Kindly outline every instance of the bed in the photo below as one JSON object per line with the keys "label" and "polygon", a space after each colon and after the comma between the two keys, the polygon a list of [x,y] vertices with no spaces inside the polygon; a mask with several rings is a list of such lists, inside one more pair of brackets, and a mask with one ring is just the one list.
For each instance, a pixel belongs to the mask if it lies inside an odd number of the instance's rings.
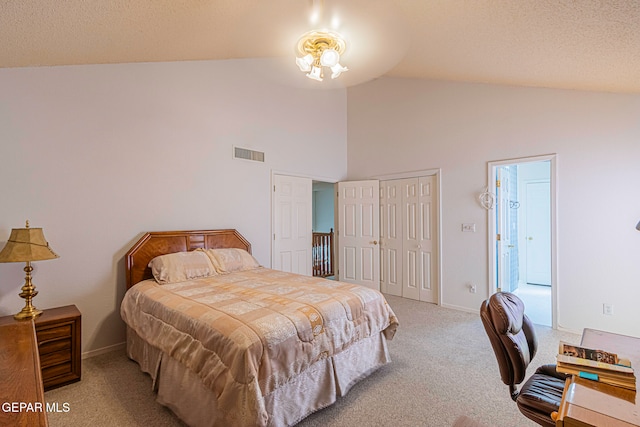
{"label": "bed", "polygon": [[146,233],[125,255],[127,290],[121,305],[121,315],[127,326],[127,354],[152,378],[157,401],[170,409],[190,426],[281,426],[294,425],[310,414],[333,403],[356,383],[390,361],[386,340],[392,339],[398,326],[397,318],[381,293],[361,286],[263,268],[251,255],[251,245],[235,229]]}

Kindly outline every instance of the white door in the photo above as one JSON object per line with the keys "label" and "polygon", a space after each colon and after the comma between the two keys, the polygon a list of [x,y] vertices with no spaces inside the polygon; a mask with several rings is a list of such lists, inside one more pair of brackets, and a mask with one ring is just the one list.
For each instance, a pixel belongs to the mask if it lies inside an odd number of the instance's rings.
{"label": "white door", "polygon": [[509,188],[510,184],[509,175],[509,166],[505,166],[497,169],[497,180],[496,184],[497,202],[497,252],[499,257],[498,278],[498,287],[503,291],[508,292],[512,291],[511,286],[511,247],[512,249],[510,230],[510,216],[511,214]]}
{"label": "white door", "polygon": [[550,182],[531,182],[526,184],[526,257],[526,283],[551,286],[551,239],[550,196]]}
{"label": "white door", "polygon": [[366,286],[376,290],[380,290],[380,278],[379,223],[379,182],[375,180],[365,180],[367,181],[338,182],[338,242],[339,280]]}
{"label": "white door", "polygon": [[403,180],[403,273],[404,277],[402,297],[433,303],[437,303],[437,292],[435,288],[434,235],[435,224],[434,205],[434,190],[435,176],[427,176],[418,178]]}
{"label": "white door", "polygon": [[402,297],[403,270],[402,263],[403,240],[402,201],[403,189],[402,182],[405,180],[389,180],[380,182],[380,236],[381,292]]}
{"label": "white door", "polygon": [[274,174],[273,232],[272,269],[312,276],[312,179]]}

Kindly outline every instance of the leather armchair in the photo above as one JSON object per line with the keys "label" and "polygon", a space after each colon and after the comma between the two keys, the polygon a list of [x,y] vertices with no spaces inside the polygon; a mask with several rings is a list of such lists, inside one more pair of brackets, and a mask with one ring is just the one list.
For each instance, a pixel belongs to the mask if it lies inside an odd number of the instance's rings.
{"label": "leather armchair", "polygon": [[480,311],[481,319],[497,359],[502,381],[509,386],[511,397],[516,403],[521,413],[538,424],[551,427],[556,425],[550,414],[558,411],[567,375],[556,372],[555,365],[544,365],[538,368],[532,376],[518,389],[519,385],[525,380],[527,368],[535,356],[537,349],[537,340],[534,327],[530,320],[524,313],[524,304],[516,295],[506,292],[498,292],[482,303]]}

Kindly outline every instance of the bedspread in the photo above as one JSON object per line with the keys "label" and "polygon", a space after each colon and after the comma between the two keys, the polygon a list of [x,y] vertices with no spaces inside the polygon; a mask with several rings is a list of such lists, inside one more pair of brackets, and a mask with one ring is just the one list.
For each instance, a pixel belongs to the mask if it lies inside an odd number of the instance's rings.
{"label": "bedspread", "polygon": [[382,333],[388,339],[392,338],[398,325],[396,317],[381,293],[361,286],[261,268],[159,286],[153,279],[135,284],[126,294],[121,305],[121,317],[141,338],[183,364],[200,378],[205,386],[214,392],[220,405],[231,409],[229,422],[238,425],[266,425],[268,421],[263,398],[321,359],[332,357],[362,339]]}

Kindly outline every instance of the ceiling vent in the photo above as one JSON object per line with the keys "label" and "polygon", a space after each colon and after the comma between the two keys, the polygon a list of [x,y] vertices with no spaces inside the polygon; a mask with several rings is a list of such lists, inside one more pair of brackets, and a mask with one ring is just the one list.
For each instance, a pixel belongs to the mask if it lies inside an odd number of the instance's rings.
{"label": "ceiling vent", "polygon": [[261,152],[247,149],[238,147],[234,147],[234,158],[238,159],[242,159],[261,162],[264,162],[264,152]]}

